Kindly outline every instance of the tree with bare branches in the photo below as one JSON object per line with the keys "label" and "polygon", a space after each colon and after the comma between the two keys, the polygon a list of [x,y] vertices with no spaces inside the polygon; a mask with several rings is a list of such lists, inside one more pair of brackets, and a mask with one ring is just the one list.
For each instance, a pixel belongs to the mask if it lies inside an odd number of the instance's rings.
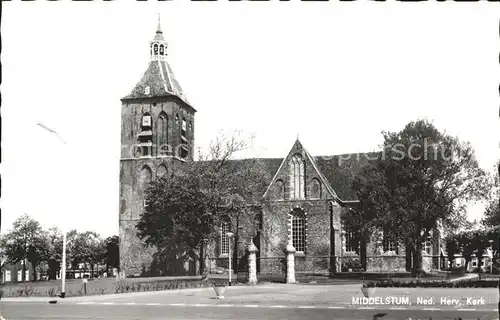
{"label": "tree with bare branches", "polygon": [[204,274],[204,261],[205,255],[203,242],[212,237],[217,227],[223,222],[230,220],[236,231],[241,218],[249,212],[247,207],[259,201],[261,196],[256,190],[262,190],[262,185],[270,180],[258,159],[237,159],[238,155],[249,149],[251,139],[242,139],[238,133],[230,136],[219,135],[210,145],[208,152],[198,151],[197,161],[187,161],[178,172],[153,182],[146,192],[146,208],[137,225],[138,235],[149,246],[156,247],[159,256],[184,252],[199,249],[200,265],[200,274]]}

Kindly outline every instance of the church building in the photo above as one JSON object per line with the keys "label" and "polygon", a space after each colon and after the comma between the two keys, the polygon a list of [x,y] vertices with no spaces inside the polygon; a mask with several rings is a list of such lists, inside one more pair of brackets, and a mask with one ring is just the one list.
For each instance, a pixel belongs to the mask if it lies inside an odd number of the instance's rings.
{"label": "church building", "polygon": [[[239,226],[237,230],[226,224],[219,226],[217,235],[207,246],[209,254],[214,259],[207,263],[207,268],[227,267],[230,240],[227,236],[228,230],[239,234],[233,247],[237,258],[242,257],[248,244],[252,242],[259,248],[257,269],[261,272],[272,272],[276,265],[270,262],[273,258],[284,257],[284,249],[290,241],[295,248],[297,270],[347,271],[347,260],[358,259],[362,254],[366,259],[366,271],[376,272],[380,271],[403,272],[408,270],[409,255],[402,244],[391,241],[380,231],[368,241],[360,241],[358,230],[342,222],[341,215],[356,209],[358,202],[351,186],[352,178],[376,153],[312,156],[298,139],[292,144],[289,153],[282,158],[260,158],[271,178],[266,189],[261,191],[263,202],[253,208],[255,220]],[[168,47],[159,22],[156,33],[149,45],[150,59],[148,67],[130,94],[121,99],[121,143],[119,207],[120,265],[126,276],[148,275],[155,253],[153,249],[145,247],[137,235],[136,225],[144,208],[145,203],[144,194],[150,182],[181,167],[185,161],[192,160],[194,149],[194,124],[196,109],[189,103],[168,62]],[[425,270],[440,269],[443,256],[437,231],[423,246],[423,266]],[[174,275],[187,275],[196,274],[199,262],[196,251],[183,256],[184,261]],[[318,266],[312,265],[324,258]]]}

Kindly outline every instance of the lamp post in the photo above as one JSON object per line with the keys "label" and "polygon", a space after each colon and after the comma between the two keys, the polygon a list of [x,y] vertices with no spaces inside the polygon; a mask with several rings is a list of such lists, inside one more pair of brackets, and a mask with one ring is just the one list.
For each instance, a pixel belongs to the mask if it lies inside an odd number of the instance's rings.
{"label": "lamp post", "polygon": [[346,244],[346,240],[345,238],[346,232],[347,231],[343,230],[341,232],[341,255],[340,268],[340,272],[343,272],[342,267],[343,269],[343,254],[346,248],[345,246]]}
{"label": "lamp post", "polygon": [[488,242],[490,243],[491,258],[490,259],[490,274],[492,274],[493,258],[493,242],[495,241],[490,239]]}
{"label": "lamp post", "polygon": [[229,232],[226,233],[226,234],[228,238],[228,255],[229,261],[228,259],[229,267],[229,286],[231,286],[231,275],[232,271],[231,254],[232,256],[231,247],[231,240],[234,234],[235,233]]}
{"label": "lamp post", "polygon": [[[61,293],[60,297],[65,299],[65,292],[66,270],[66,249],[67,235],[66,230],[63,230],[63,235],[62,264],[62,268],[61,281],[62,279]],[[51,133],[56,135],[61,142],[65,145],[66,145],[66,141],[54,130],[41,123],[37,123],[37,127],[38,126],[47,131]]]}

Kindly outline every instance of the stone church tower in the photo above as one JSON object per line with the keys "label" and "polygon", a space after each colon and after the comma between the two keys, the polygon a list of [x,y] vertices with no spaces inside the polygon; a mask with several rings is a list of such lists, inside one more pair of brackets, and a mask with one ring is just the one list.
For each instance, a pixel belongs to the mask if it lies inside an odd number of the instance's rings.
{"label": "stone church tower", "polygon": [[122,98],[121,121],[120,196],[119,211],[120,261],[121,270],[127,276],[138,275],[149,270],[154,251],[145,249],[136,234],[136,225],[144,208],[144,192],[150,181],[175,170],[187,159],[192,157],[194,150],[194,116],[196,111],[187,100],[185,95],[174,75],[168,61],[168,45],[164,38],[158,18],[158,26],[154,38],[149,43],[150,59],[148,67],[130,94]]}

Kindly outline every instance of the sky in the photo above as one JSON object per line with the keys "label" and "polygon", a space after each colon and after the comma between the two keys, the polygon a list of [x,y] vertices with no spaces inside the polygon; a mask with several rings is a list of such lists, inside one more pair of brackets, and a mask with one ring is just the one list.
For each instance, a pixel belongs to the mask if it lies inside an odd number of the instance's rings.
{"label": "sky", "polygon": [[[298,135],[307,150],[315,156],[374,151],[382,141],[381,131],[401,130],[407,122],[426,117],[440,129],[472,143],[481,166],[491,171],[499,157],[499,17],[494,3],[386,3],[361,1],[353,2],[212,2],[206,3],[182,1],[154,2],[119,1],[111,2],[3,2],[2,31],[2,152],[2,233],[22,214],[27,213],[46,227],[57,226],[63,229],[94,230],[105,236],[118,234],[120,123],[121,98],[130,93],[149,63],[149,42],[154,36],[159,12],[168,48],[169,62],[188,99],[197,110],[195,121],[195,144],[204,148],[221,131],[241,130],[245,134],[256,136],[249,156],[285,157]],[[480,219],[483,210],[481,203],[469,209],[469,219]],[[35,125],[39,122],[56,130],[66,143]]]}

